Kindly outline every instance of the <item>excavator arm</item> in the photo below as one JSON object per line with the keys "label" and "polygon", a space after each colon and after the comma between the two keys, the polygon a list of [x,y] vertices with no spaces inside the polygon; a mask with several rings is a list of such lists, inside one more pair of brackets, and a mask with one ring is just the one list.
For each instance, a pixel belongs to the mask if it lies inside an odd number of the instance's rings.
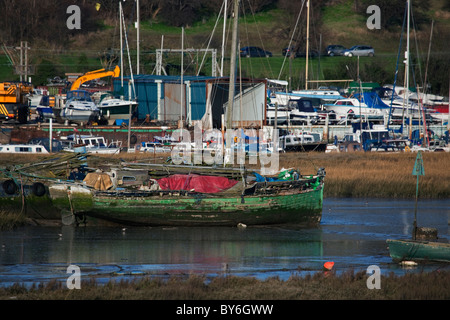
{"label": "excavator arm", "polygon": [[72,85],[70,90],[78,90],[82,83],[83,83],[91,80],[109,76],[118,77],[120,74],[120,69],[117,65],[113,71],[105,71],[105,69],[101,69],[89,72],[88,72],[74,81]]}

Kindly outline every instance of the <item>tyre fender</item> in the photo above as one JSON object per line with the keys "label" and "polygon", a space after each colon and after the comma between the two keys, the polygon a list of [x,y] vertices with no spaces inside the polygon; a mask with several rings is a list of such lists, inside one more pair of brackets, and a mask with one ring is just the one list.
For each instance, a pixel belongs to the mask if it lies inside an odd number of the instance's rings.
{"label": "tyre fender", "polygon": [[18,188],[17,184],[12,180],[7,180],[3,182],[2,186],[5,192],[6,193],[10,195],[14,194],[17,192]]}
{"label": "tyre fender", "polygon": [[45,195],[46,191],[45,185],[40,182],[35,182],[32,186],[32,193],[37,196],[40,197],[44,195]]}

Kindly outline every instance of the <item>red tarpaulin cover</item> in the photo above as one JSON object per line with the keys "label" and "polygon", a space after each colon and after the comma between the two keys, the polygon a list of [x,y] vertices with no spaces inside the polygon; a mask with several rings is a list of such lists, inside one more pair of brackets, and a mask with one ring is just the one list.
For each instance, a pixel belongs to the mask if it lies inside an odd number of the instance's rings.
{"label": "red tarpaulin cover", "polygon": [[205,193],[216,193],[221,191],[226,190],[234,186],[239,181],[231,180],[225,177],[212,176],[190,175],[183,175],[179,174],[157,180],[162,190],[192,190],[196,192]]}

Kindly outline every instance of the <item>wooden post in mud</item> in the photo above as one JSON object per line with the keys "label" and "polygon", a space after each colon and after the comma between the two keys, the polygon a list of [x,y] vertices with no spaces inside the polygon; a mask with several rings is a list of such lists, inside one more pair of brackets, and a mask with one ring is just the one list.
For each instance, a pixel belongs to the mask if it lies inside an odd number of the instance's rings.
{"label": "wooden post in mud", "polygon": [[419,184],[419,176],[424,176],[425,174],[423,164],[423,160],[421,151],[418,151],[418,152],[412,174],[413,175],[417,176],[416,189],[415,210],[414,215],[413,232],[412,236],[413,240],[416,240],[417,234],[417,206],[418,202]]}

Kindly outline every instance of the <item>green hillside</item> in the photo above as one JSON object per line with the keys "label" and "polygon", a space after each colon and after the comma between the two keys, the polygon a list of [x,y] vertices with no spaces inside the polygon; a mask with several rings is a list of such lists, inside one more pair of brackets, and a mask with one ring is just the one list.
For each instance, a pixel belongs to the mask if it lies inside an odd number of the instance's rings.
{"label": "green hillside", "polygon": [[[329,0],[312,14],[310,22],[310,49],[324,52],[326,46],[332,44],[341,44],[347,47],[357,44],[365,44],[373,46],[376,52],[375,57],[348,58],[323,56],[309,60],[309,80],[357,79],[359,74],[361,81],[374,81],[382,84],[393,82],[398,56],[401,33],[401,25],[379,30],[369,30],[365,24],[369,15],[356,12],[353,0]],[[291,79],[292,89],[304,87],[305,69],[305,58],[297,58],[290,61],[282,56],[282,49],[288,46],[299,12],[287,12],[276,7],[254,14],[249,13],[240,16],[239,33],[241,47],[248,46],[257,46],[273,52],[273,58],[241,58],[241,73],[242,77]],[[108,62],[105,58],[107,54],[119,57],[119,31],[118,22],[112,19],[103,22],[100,30],[71,37],[68,46],[59,47],[44,41],[31,43],[30,58],[37,73],[31,77],[35,85],[45,84],[47,78],[56,75],[63,77],[66,72],[85,72],[118,64],[118,60]],[[420,28],[415,28],[411,34],[411,51],[414,61],[416,79],[421,79],[427,67],[433,93],[448,94],[448,71],[450,67],[450,49],[447,44],[450,37],[450,13],[446,1],[432,0],[426,13],[429,22],[421,23]],[[162,22],[145,20],[141,22],[140,37],[140,73],[151,74],[155,71],[155,50],[162,46],[166,49],[181,49],[181,28],[170,26]],[[193,24],[185,28],[184,48],[208,48],[217,48],[219,63],[223,21],[214,17]],[[0,81],[18,79],[5,55],[0,49]],[[136,73],[136,31],[131,21],[127,21],[127,30],[130,53],[134,73]],[[197,74],[203,57],[196,54],[186,54],[184,60],[185,74]],[[164,57],[163,63],[170,74],[180,74],[180,54],[169,54]],[[306,26],[306,8],[302,13],[297,29],[298,35],[294,34],[293,38],[300,47],[304,47],[304,37]],[[227,46],[224,69],[227,76],[231,32],[228,28],[226,34]],[[211,58],[207,57],[199,74],[211,75]],[[432,20],[434,21],[432,42],[428,65],[427,62]],[[124,74],[129,74],[128,56],[125,56]],[[403,47],[400,51],[399,66],[403,70]],[[403,81],[403,71],[400,71],[398,81]],[[210,38],[216,24],[214,35]]]}

